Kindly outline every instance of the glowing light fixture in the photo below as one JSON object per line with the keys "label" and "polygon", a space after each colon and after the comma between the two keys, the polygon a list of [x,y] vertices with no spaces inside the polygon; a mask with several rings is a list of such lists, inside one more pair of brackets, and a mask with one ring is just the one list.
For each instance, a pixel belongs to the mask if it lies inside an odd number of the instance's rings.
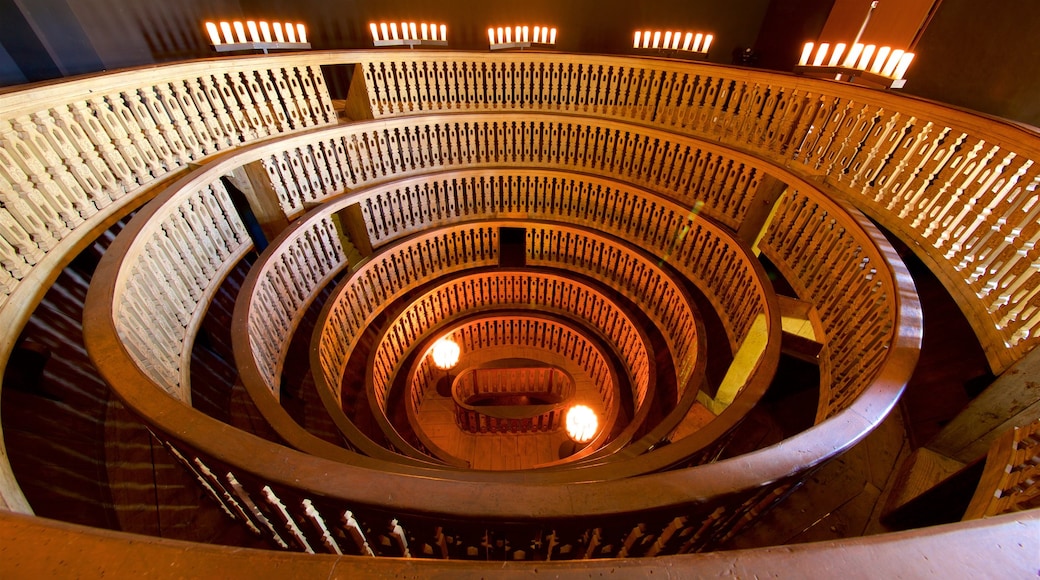
{"label": "glowing light fixture", "polygon": [[587,443],[593,439],[598,428],[598,419],[595,413],[590,407],[583,405],[574,405],[567,412],[565,420],[565,428],[569,437],[577,443]]}
{"label": "glowing light fixture", "polygon": [[445,337],[436,341],[431,349],[430,353],[434,366],[441,370],[449,370],[457,364],[461,353],[461,349],[459,345],[450,339]]}
{"label": "glowing light fixture", "polygon": [[511,27],[488,27],[488,34],[490,50],[520,49],[529,48],[533,46],[550,47],[556,44],[557,31],[555,27],[518,25]]}
{"label": "glowing light fixture", "polygon": [[713,35],[699,32],[667,31],[637,30],[634,34],[633,49],[644,51],[671,52],[671,56],[680,56],[686,58],[702,59],[707,57],[708,52],[713,41]]}
{"label": "glowing light fixture", "polygon": [[[829,43],[821,43],[817,48],[812,41],[805,44],[794,72],[839,80],[852,81],[859,78],[873,84],[891,88],[902,88],[905,84],[905,74],[915,54],[910,52],[885,46],[878,47],[873,44],[864,44],[860,41],[879,2],[875,0],[870,3],[869,9],[846,55],[846,42],[835,43],[832,51]],[[816,48],[815,58],[811,58]]]}
{"label": "glowing light fixture", "polygon": [[873,44],[854,43],[845,54],[846,43],[838,43],[832,46],[828,43],[815,44],[808,41],[804,46],[795,72],[818,75],[822,77],[832,77],[836,74],[841,75],[847,80],[857,77],[893,88],[901,88],[905,83],[905,75],[910,64],[914,57],[914,53],[886,46],[879,47]]}
{"label": "glowing light fixture", "polygon": [[414,22],[382,22],[369,24],[373,45],[378,47],[389,46],[407,46],[411,48],[417,46],[447,46],[446,31],[446,25],[423,22],[418,23]]}
{"label": "glowing light fixture", "polygon": [[249,20],[245,22],[237,21],[205,22],[204,25],[211,44],[217,52],[253,50],[262,50],[265,54],[270,50],[291,50],[308,49],[312,46],[307,42],[306,29],[303,23],[273,22]]}

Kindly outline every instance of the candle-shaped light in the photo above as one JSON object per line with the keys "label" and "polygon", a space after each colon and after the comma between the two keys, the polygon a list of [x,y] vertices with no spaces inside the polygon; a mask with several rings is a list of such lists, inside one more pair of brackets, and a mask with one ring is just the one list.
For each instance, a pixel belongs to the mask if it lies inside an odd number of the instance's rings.
{"label": "candle-shaped light", "polygon": [[675,31],[673,37],[672,50],[678,50],[680,45],[681,39],[681,31]]}
{"label": "candle-shaped light", "polygon": [[707,53],[713,40],[713,34],[707,34],[704,38],[704,43],[702,48],[702,52]]}
{"label": "candle-shaped light", "polygon": [[427,40],[429,39],[428,34],[429,29],[428,24],[424,22],[425,23],[421,23],[421,39],[423,40]]}
{"label": "candle-shaped light", "polygon": [[657,49],[659,48],[661,36],[661,31],[654,31],[652,43],[652,48]]}
{"label": "candle-shaped light", "polygon": [[871,59],[873,56],[876,49],[876,45],[871,44],[865,46],[863,50],[859,60],[855,68],[861,70],[865,70],[869,64]]}
{"label": "candle-shaped light", "polygon": [[702,33],[697,33],[694,42],[692,50],[695,52],[701,52],[701,45],[703,41],[703,37],[704,37]]}
{"label": "candle-shaped light", "polygon": [[840,60],[844,53],[846,47],[846,43],[837,43],[834,47],[829,61],[827,66],[833,67],[838,66]]}
{"label": "candle-shaped light", "polygon": [[222,43],[218,29],[216,24],[212,22],[206,22],[205,26],[209,35],[211,42],[214,46],[220,45]]}
{"label": "candle-shaped light", "polygon": [[297,43],[296,39],[295,28],[292,23],[285,22],[284,27],[288,43]]}
{"label": "candle-shaped light", "polygon": [[842,67],[849,68],[853,68],[855,65],[863,50],[864,46],[862,43],[855,43],[851,48],[843,63]]}
{"label": "candle-shaped light", "polygon": [[515,27],[514,32],[514,37],[516,42],[518,43],[522,42],[521,37],[522,33],[522,29],[519,25]]}
{"label": "candle-shaped light", "polygon": [[505,34],[504,31],[503,27],[498,27],[497,30],[497,43],[500,44],[504,43]]}
{"label": "candle-shaped light", "polygon": [[876,74],[880,74],[881,70],[885,63],[891,50],[891,48],[887,46],[883,46],[878,49],[876,57],[870,69],[870,72]]}
{"label": "candle-shaped light", "polygon": [[489,45],[493,45],[496,44],[495,39],[495,32],[494,28],[488,28],[487,33],[488,33]]}
{"label": "candle-shaped light", "polygon": [[672,37],[672,32],[670,31],[666,31],[664,37],[663,48],[666,49],[670,48]]}
{"label": "candle-shaped light", "polygon": [[813,66],[822,66],[824,60],[829,49],[829,43],[821,43],[818,47],[815,57],[813,61]]}
{"label": "candle-shaped light", "polygon": [[412,23],[409,23],[409,28],[412,40],[413,39],[418,39],[419,37],[416,30],[416,25],[413,21]]}
{"label": "candle-shaped light", "polygon": [[441,24],[443,25],[440,25],[440,40],[442,41],[446,41],[446,25]]}
{"label": "candle-shaped light", "polygon": [[545,42],[541,38],[542,27],[536,25],[533,30],[533,35],[532,42],[536,43]]}
{"label": "candle-shaped light", "polygon": [[556,28],[551,28],[550,33],[550,38],[549,43],[552,44],[556,44],[557,30]]}
{"label": "candle-shaped light", "polygon": [[284,43],[285,39],[281,22],[273,22],[272,24],[274,29],[275,39],[278,43]]}
{"label": "candle-shaped light", "polygon": [[693,38],[693,32],[687,32],[684,39],[682,49],[684,51],[689,51],[690,49]]}
{"label": "candle-shaped light", "polygon": [[297,23],[297,31],[298,41],[301,43],[307,43],[306,30],[305,25],[301,23]]}
{"label": "candle-shaped light", "polygon": [[881,72],[882,76],[888,77],[892,76],[901,58],[905,51],[899,49],[892,51],[886,63]]}
{"label": "candle-shaped light", "polygon": [[397,23],[395,22],[391,22],[390,25],[390,34],[391,32],[390,38],[393,40],[398,40],[399,38],[398,39]]}
{"label": "candle-shaped light", "polygon": [[401,26],[401,39],[408,39],[409,37],[409,28],[407,23],[402,21]]}
{"label": "candle-shaped light", "polygon": [[269,23],[266,21],[260,21],[260,27],[261,35],[263,42],[270,43],[272,42],[271,32]]}
{"label": "candle-shaped light", "polygon": [[814,47],[815,46],[813,42],[807,42],[803,47],[802,53],[798,63],[799,66],[807,66],[812,54]]}
{"label": "candle-shaped light", "polygon": [[505,33],[506,43],[511,43],[512,41],[512,28],[508,27],[505,27]]}
{"label": "candle-shaped light", "polygon": [[238,43],[245,43],[247,42],[244,25],[241,21],[234,21],[233,23],[236,39]]}
{"label": "candle-shaped light", "polygon": [[914,57],[914,53],[905,52],[902,56],[892,75],[895,79],[899,80],[903,79],[911,62]]}
{"label": "candle-shaped light", "polygon": [[260,37],[256,21],[249,20],[251,21],[247,21],[247,27],[249,34],[249,38],[250,42],[260,42]]}
{"label": "candle-shaped light", "polygon": [[234,44],[234,39],[232,33],[231,27],[229,23],[225,21],[220,21],[220,27],[225,43],[230,44]]}

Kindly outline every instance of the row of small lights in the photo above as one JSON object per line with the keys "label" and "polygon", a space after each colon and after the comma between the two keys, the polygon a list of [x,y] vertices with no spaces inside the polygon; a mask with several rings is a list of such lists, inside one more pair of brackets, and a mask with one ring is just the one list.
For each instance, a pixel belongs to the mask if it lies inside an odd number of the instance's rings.
{"label": "row of small lights", "polygon": [[[804,46],[798,65],[799,69],[809,71],[814,68],[838,69],[839,74],[871,73],[895,81],[894,86],[900,86],[915,53],[885,46],[879,48],[873,44],[854,43],[846,54],[847,43],[832,44],[807,42]],[[309,48],[304,23],[251,21],[236,21],[206,22],[205,26],[213,46],[219,50],[246,48]],[[447,28],[445,24],[406,22],[383,22],[369,24],[374,46],[386,46],[447,45]],[[702,58],[707,55],[714,38],[712,34],[698,32],[638,30],[634,34],[633,49],[682,52],[687,52]],[[522,48],[534,45],[552,46],[556,44],[557,30],[554,26],[488,27],[488,41],[491,49]]]}
{"label": "row of small lights", "polygon": [[662,31],[646,31],[635,31],[633,47],[637,49],[651,49],[681,51],[700,53],[707,53],[713,40],[713,35],[697,32],[686,32],[684,36],[682,31],[664,31],[662,44]]}
{"label": "row of small lights", "polygon": [[524,26],[488,28],[489,43],[493,49],[500,46],[515,44],[533,44],[552,45],[556,44],[557,31],[555,27],[533,26],[533,35],[528,35],[532,28]]}
{"label": "row of small lights", "polygon": [[446,25],[442,24],[426,23],[404,22],[400,23],[400,35],[398,31],[398,23],[394,22],[384,23],[369,23],[370,30],[374,44],[378,46],[393,44],[410,44],[423,41],[441,43],[446,42]]}
{"label": "row of small lights", "polygon": [[[307,44],[306,28],[303,23],[278,22],[256,21],[250,20],[244,23],[240,21],[227,22],[222,20],[219,25],[213,22],[206,22],[205,26],[213,46],[255,43],[269,43]],[[248,40],[246,33],[248,28]]]}
{"label": "row of small lights", "polygon": [[[302,23],[250,21],[234,21],[206,22],[205,26],[214,47],[224,47],[228,45],[265,44],[307,44],[306,29]],[[447,41],[447,28],[445,24],[406,22],[369,23],[370,32],[375,46],[389,46],[433,44],[444,46]],[[682,31],[635,31],[634,49],[668,50],[707,53],[713,40],[713,34],[687,32],[684,39]],[[492,49],[537,45],[556,45],[557,27],[519,25],[512,27],[488,27],[488,39]]]}
{"label": "row of small lights", "polygon": [[871,73],[895,80],[902,80],[910,64],[915,54],[886,46],[878,47],[872,44],[854,43],[846,56],[845,51],[847,45],[843,43],[836,43],[831,51],[829,43],[821,43],[817,48],[811,41],[804,46],[798,65],[802,67],[838,67]]}

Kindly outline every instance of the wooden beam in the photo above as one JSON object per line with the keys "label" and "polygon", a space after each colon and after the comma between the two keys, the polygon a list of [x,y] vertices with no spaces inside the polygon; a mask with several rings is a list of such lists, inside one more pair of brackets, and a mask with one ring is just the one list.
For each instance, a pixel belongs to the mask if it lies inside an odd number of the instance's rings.
{"label": "wooden beam", "polygon": [[786,183],[770,175],[763,174],[742,223],[741,223],[737,233],[738,238],[749,244],[753,244],[769,221],[769,217],[777,200],[787,187]]}
{"label": "wooden beam", "polygon": [[355,64],[344,108],[344,114],[347,120],[352,121],[370,120],[374,118],[369,92],[365,78],[364,69],[361,64]]}
{"label": "wooden beam", "polygon": [[352,268],[358,261],[373,254],[373,248],[360,203],[354,203],[333,214],[332,220],[335,225],[341,241],[342,246],[346,249],[353,247],[357,254],[357,259],[349,258],[349,262]]}
{"label": "wooden beam", "polygon": [[926,446],[934,451],[963,462],[969,462],[985,454],[993,441],[1003,433],[1014,427],[1022,427],[1036,420],[1040,415],[1040,360],[1040,348],[1035,348],[997,378],[989,387],[973,400]]}
{"label": "wooden beam", "polygon": [[281,207],[276,191],[271,183],[268,173],[261,161],[255,161],[241,166],[232,171],[230,178],[246,197],[250,206],[267,240],[272,240],[288,226],[289,222]]}

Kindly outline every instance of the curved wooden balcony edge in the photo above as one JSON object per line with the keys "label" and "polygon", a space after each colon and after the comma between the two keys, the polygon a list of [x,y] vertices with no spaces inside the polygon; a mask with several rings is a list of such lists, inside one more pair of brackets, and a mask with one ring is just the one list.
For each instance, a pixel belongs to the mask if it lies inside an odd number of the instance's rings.
{"label": "curved wooden balcony edge", "polygon": [[1040,509],[1018,513],[887,534],[754,549],[624,560],[614,559],[549,562],[477,562],[303,554],[219,546],[129,534],[0,511],[0,551],[10,555],[0,565],[4,577],[19,579],[77,576],[147,577],[162,580],[198,575],[247,580],[293,576],[304,577],[374,579],[415,576],[465,578],[482,578],[492,574],[507,578],[547,573],[559,578],[585,578],[598,575],[642,576],[660,574],[681,577],[749,577],[799,578],[841,575],[883,577],[961,577],[968,571],[1020,578],[1035,577],[1040,546]]}

